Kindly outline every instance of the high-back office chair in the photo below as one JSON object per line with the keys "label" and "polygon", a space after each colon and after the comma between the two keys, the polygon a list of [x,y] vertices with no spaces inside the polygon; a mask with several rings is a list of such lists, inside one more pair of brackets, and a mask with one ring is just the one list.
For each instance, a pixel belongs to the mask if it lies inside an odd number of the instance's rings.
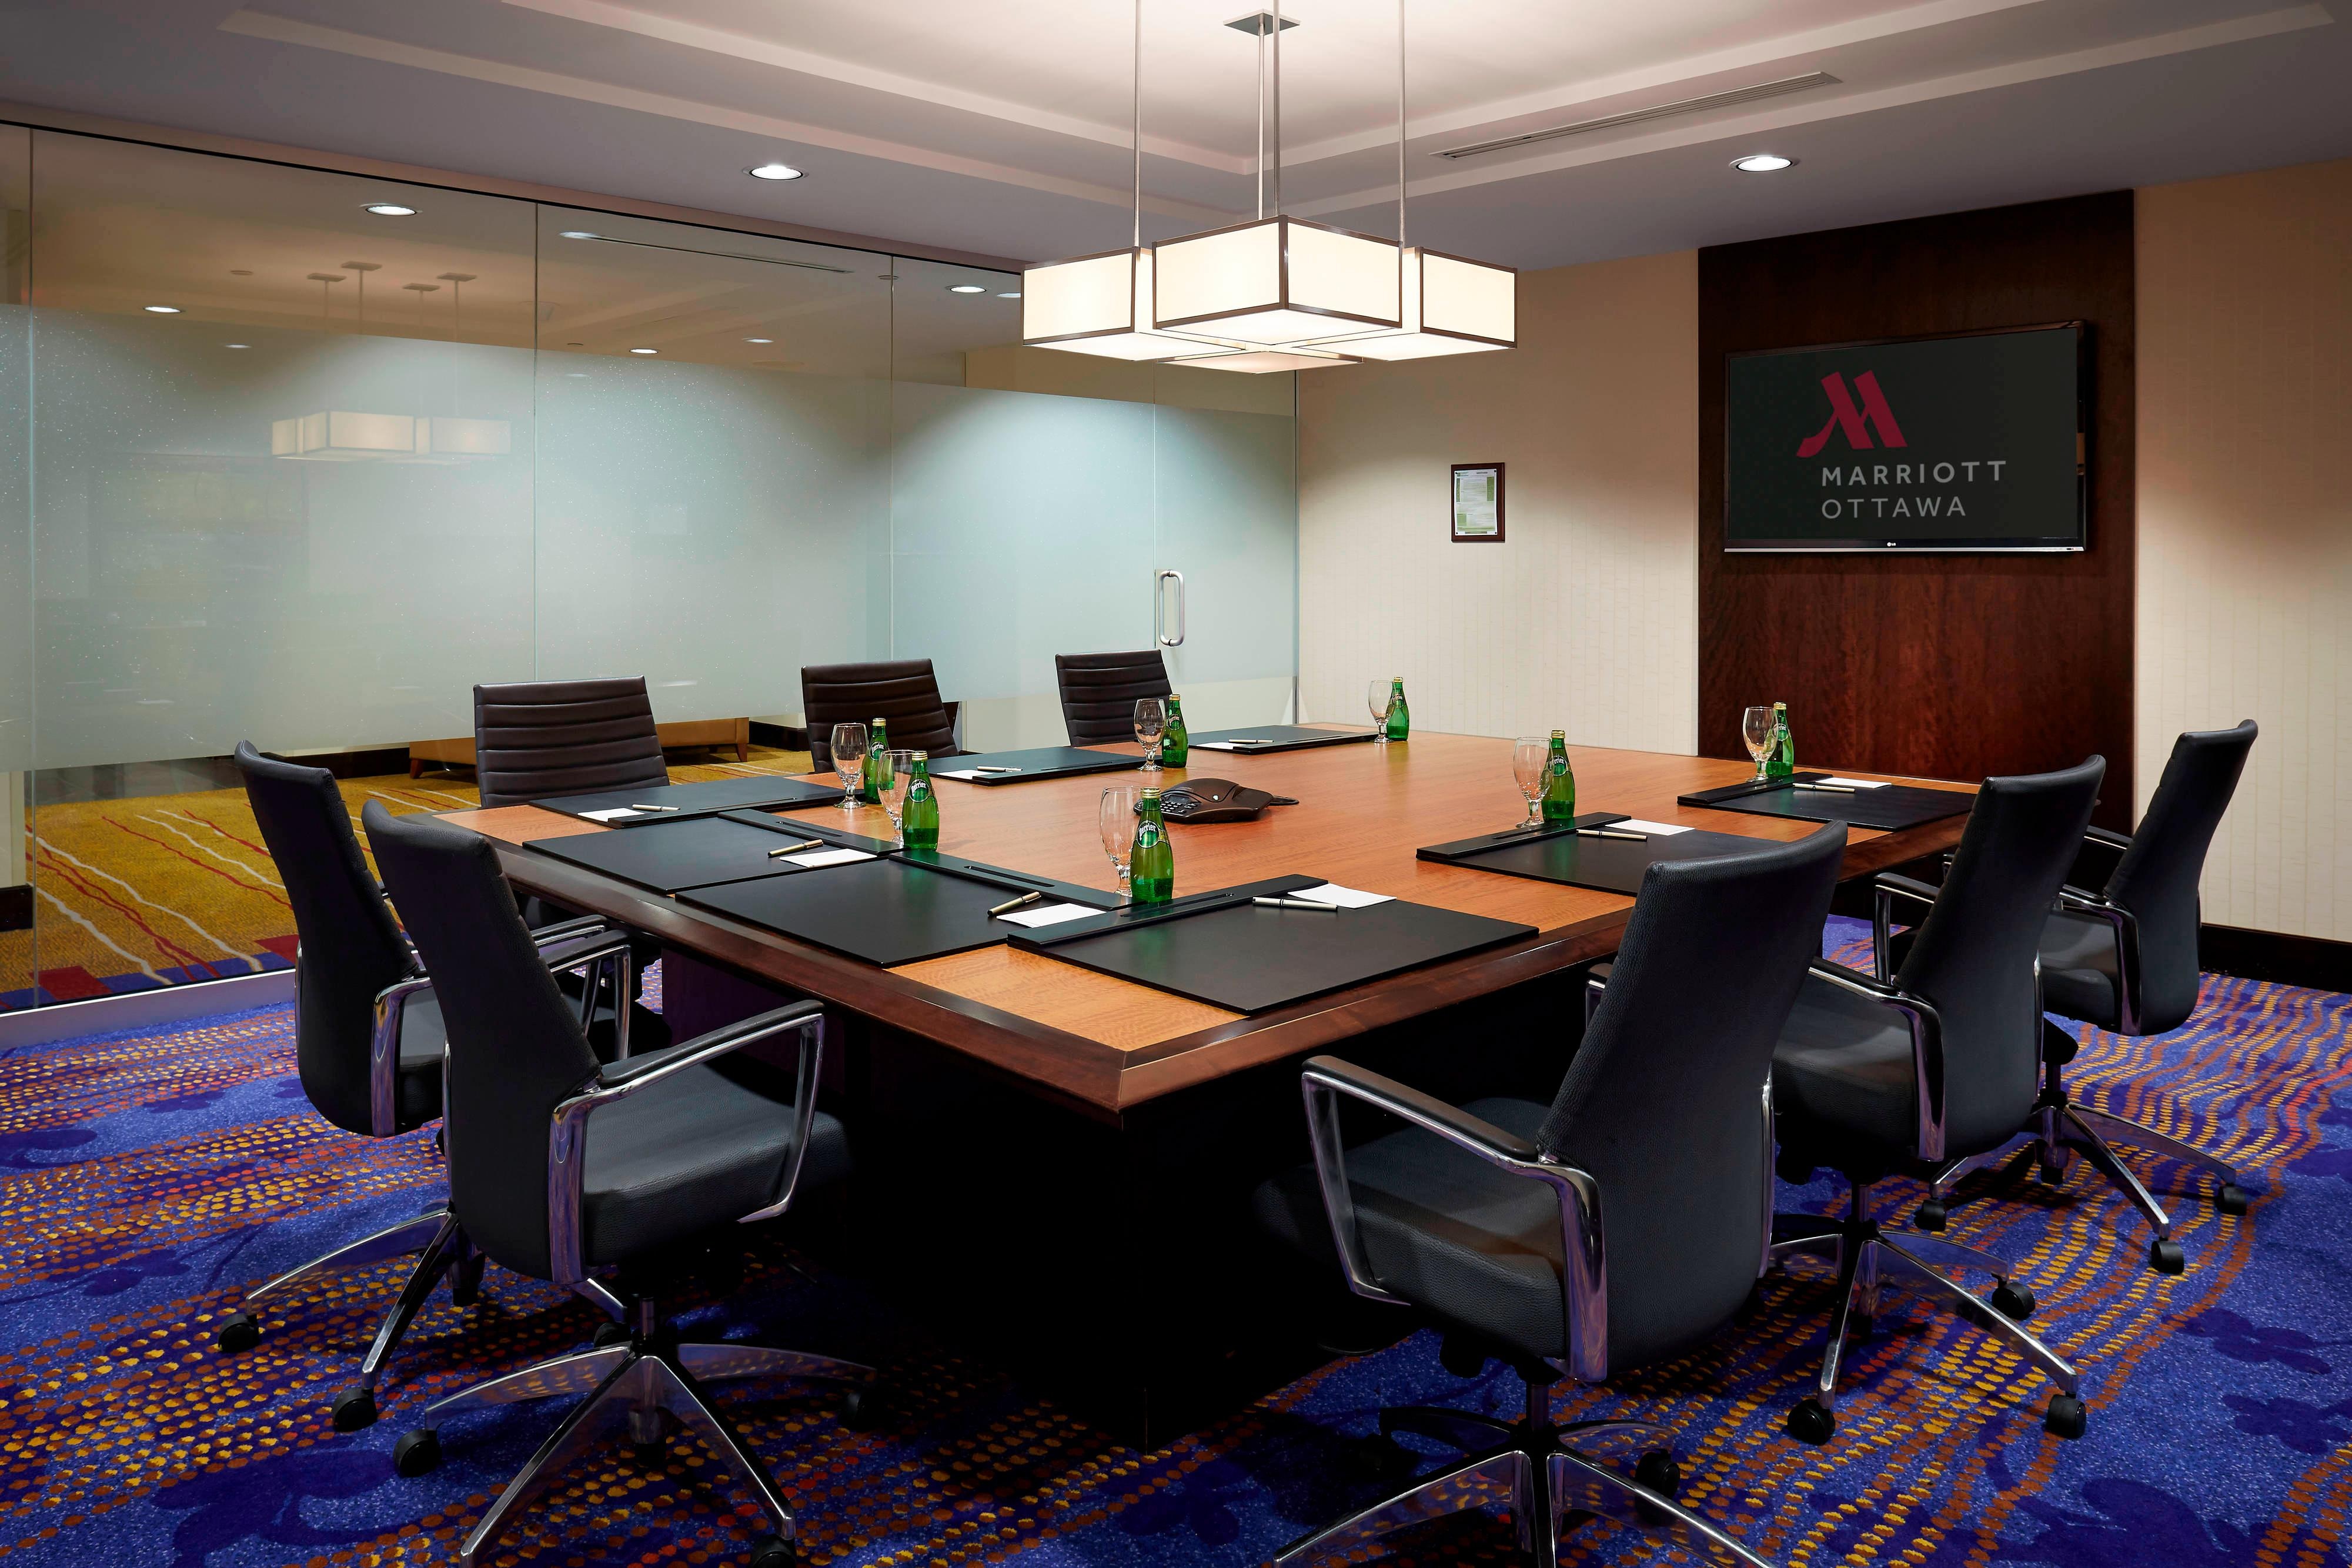
{"label": "high-back office chair", "polygon": [[[816,1108],[822,1014],[818,1001],[800,1001],[657,1051],[601,1065],[574,1013],[537,961],[488,840],[418,817],[394,818],[372,800],[362,817],[380,866],[433,975],[450,1032],[445,1122],[453,1206],[476,1246],[503,1267],[568,1288],[599,1304],[615,1320],[593,1348],[495,1378],[435,1402],[394,1449],[402,1474],[422,1474],[439,1462],[438,1427],[458,1414],[534,1398],[585,1394],[464,1540],[460,1561],[473,1564],[565,1466],[600,1438],[623,1433],[644,1465],[658,1459],[667,1418],[684,1426],[751,1488],[774,1531],[751,1559],[760,1568],[792,1563],[794,1515],[729,1422],[704,1400],[702,1383],[774,1375],[850,1381],[862,1392],[874,1373],[854,1364],[740,1343],[678,1343],[635,1270],[699,1234],[784,1213],[798,1191],[845,1178],[849,1160],[842,1124]],[[792,1105],[739,1085],[710,1064],[729,1052],[795,1033],[801,1042]]]}
{"label": "high-back office chair", "polygon": [[[2231,729],[2179,735],[2138,831],[2129,836],[2087,828],[2073,878],[2042,931],[2040,958],[2044,1008],[2113,1032],[2137,1037],[2168,1032],[2189,1020],[2199,998],[2199,884],[2204,859],[2259,731],[2251,719]],[[2078,1150],[2149,1219],[2154,1230],[2148,1255],[2151,1267],[2177,1275],[2186,1265],[2165,1210],[2109,1145],[2117,1142],[2176,1159],[2210,1173],[2218,1180],[2217,1207],[2225,1213],[2243,1213],[2249,1201],[2229,1163],[2156,1129],[2071,1100],[2060,1072],[2078,1050],[2074,1036],[2053,1027],[2044,1030],[2043,1084],[2023,1135],[2032,1143],[2017,1165],[2035,1165],[2054,1182]],[[2004,1148],[1955,1160],[1937,1172],[1916,1219],[1927,1228],[1941,1229],[1953,1186],[1969,1171],[2001,1158]]]}
{"label": "high-back office chair", "polygon": [[[441,1114],[444,1026],[436,996],[359,850],[345,803],[330,772],[265,757],[242,741],[235,754],[257,824],[285,887],[298,931],[296,1051],[300,1082],[313,1107],[338,1128],[364,1136],[387,1138],[410,1132]],[[374,1389],[383,1364],[440,1278],[455,1270],[451,1295],[462,1306],[474,1300],[481,1266],[446,1204],[276,1277],[252,1291],[215,1331],[221,1350],[238,1353],[257,1343],[261,1331],[253,1306],[302,1281],[410,1253],[422,1253],[362,1359],[357,1382],[339,1392],[331,1406],[338,1430],[362,1428],[375,1420]],[[538,933],[535,941],[546,962],[589,967],[588,989],[608,965],[627,975],[625,941],[591,918]]]}
{"label": "high-back office chair", "polygon": [[942,701],[931,661],[925,659],[805,666],[801,670],[804,714],[815,771],[833,768],[830,738],[835,724],[869,721],[877,716],[887,719],[891,747],[927,750],[932,758],[959,754],[954,727],[957,705]]}
{"label": "high-back office chair", "polygon": [[1139,699],[1168,696],[1172,690],[1160,651],[1156,647],[1135,652],[1055,655],[1057,685],[1070,747],[1080,747],[1134,739],[1134,706]]}
{"label": "high-back office chair", "polygon": [[[1448,1511],[1507,1498],[1539,1568],[1551,1568],[1570,1511],[1587,1511],[1752,1566],[1760,1560],[1671,1500],[1679,1478],[1660,1427],[1617,1418],[1555,1427],[1545,1388],[1562,1375],[1590,1383],[1686,1351],[1718,1333],[1747,1299],[1767,1259],[1772,1206],[1771,1062],[1774,1040],[1818,943],[1847,834],[1834,823],[1801,841],[1726,859],[1657,862],[1647,873],[1604,995],[1551,1104],[1489,1098],[1459,1108],[1331,1057],[1308,1061],[1303,1082],[1315,1166],[1270,1181],[1255,1196],[1257,1217],[1276,1238],[1316,1259],[1336,1260],[1357,1295],[1414,1305],[1512,1365],[1527,1384],[1524,1418],[1514,1424],[1467,1412],[1416,1406],[1381,1412],[1382,1438],[1408,1430],[1469,1450],[1386,1499],[1276,1553],[1285,1566],[1362,1545],[1370,1536]],[[1409,1124],[1354,1147],[1341,1146],[1341,1100],[1361,1101]],[[1631,1478],[1587,1451],[1648,1446]]]}
{"label": "high-back office chair", "polygon": [[[1883,1278],[1915,1288],[2015,1345],[2058,1385],[2044,1426],[2061,1437],[2080,1437],[2086,1422],[2075,1372],[2020,1325],[2034,1306],[2032,1291],[2011,1281],[2006,1262],[1984,1251],[1910,1231],[1884,1231],[1865,1214],[1868,1186],[1892,1173],[1931,1173],[1948,1159],[2008,1144],[2034,1103],[2042,1021],[2035,952],[2041,929],[2095,803],[2105,761],[2096,756],[2072,768],[2044,775],[1987,779],[1979,790],[1942,891],[1886,873],[1877,877],[1878,926],[1885,931],[1892,897],[1916,898],[1932,905],[1893,977],[1884,958],[1874,977],[1816,957],[1783,1028],[1773,1064],[1782,1176],[1801,1183],[1821,1165],[1838,1169],[1852,1185],[1846,1218],[1786,1215],[1776,1221],[1775,1254],[1831,1250],[1837,1260],[1838,1291],[1816,1393],[1790,1410],[1788,1430],[1806,1442],[1825,1443],[1833,1433],[1837,1379],[1847,1343],[1868,1333]],[[1935,1270],[1934,1264],[1989,1270],[1997,1281],[1990,1304]]]}
{"label": "high-back office chair", "polygon": [[667,785],[669,779],[644,678],[636,677],[478,685],[474,689],[477,776],[483,808],[526,804],[541,799]]}

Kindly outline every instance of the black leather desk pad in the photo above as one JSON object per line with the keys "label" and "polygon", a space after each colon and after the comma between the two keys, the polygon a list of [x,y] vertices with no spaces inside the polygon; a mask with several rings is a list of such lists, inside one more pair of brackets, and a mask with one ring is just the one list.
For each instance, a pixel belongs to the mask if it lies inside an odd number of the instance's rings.
{"label": "black leather desk pad", "polygon": [[[1012,895],[1003,884],[929,868],[897,857],[829,867],[810,874],[775,876],[698,889],[679,894],[679,901],[887,968],[994,945],[1024,930],[987,913]],[[1091,895],[1099,903],[1111,896],[1096,890]]]}
{"label": "black leather desk pad", "polygon": [[643,804],[677,808],[675,811],[664,811],[613,820],[602,825],[615,828],[642,827],[749,808],[766,807],[790,809],[838,802],[844,791],[836,785],[821,785],[807,779],[777,776],[730,779],[542,800],[532,803],[547,810],[583,819],[591,812]]}
{"label": "black leather desk pad", "polygon": [[825,846],[856,848],[878,854],[888,853],[888,845],[832,829],[804,831],[800,822],[744,813],[739,816],[693,818],[666,822],[660,832],[576,834],[526,842],[524,848],[663,894],[735,881],[790,874],[808,870],[770,856],[771,850],[815,839]]}
{"label": "black leather desk pad", "polygon": [[1246,755],[1278,752],[1316,747],[1370,742],[1375,738],[1376,731],[1333,731],[1293,726],[1272,725],[1237,728],[1189,736],[1189,744],[1198,748],[1207,743],[1247,739],[1265,740],[1267,744],[1238,747],[1233,754]]}
{"label": "black leather desk pad", "polygon": [[[1680,796],[1678,804],[1822,822],[1837,821],[1856,828],[1895,831],[1970,811],[1974,805],[1972,793],[1896,785],[1847,793],[1795,789],[1778,782],[1759,786],[1752,781]],[[1817,781],[1832,776],[1817,772],[1797,772],[1791,781]]]}
{"label": "black leather desk pad", "polygon": [[1638,894],[1649,865],[1659,861],[1717,858],[1766,847],[1764,841],[1696,830],[1671,835],[1651,835],[1642,841],[1586,836],[1573,831],[1576,827],[1601,827],[1630,820],[1620,813],[1591,813],[1578,816],[1571,824],[1528,832],[1503,832],[1418,850],[1417,858],[1479,870],[1633,895]]}
{"label": "black leather desk pad", "polygon": [[1271,909],[1250,901],[1318,884],[1320,878],[1291,875],[1218,891],[1150,910],[1130,910],[1013,936],[1012,946],[1236,1012],[1256,1013],[1534,934],[1535,927],[1398,900],[1332,913]]}
{"label": "black leather desk pad", "polygon": [[935,777],[987,766],[1014,768],[1018,772],[951,781],[992,786],[1104,772],[1130,770],[1141,768],[1143,758],[1135,755],[1066,747],[984,754],[962,755],[935,759],[929,764]]}

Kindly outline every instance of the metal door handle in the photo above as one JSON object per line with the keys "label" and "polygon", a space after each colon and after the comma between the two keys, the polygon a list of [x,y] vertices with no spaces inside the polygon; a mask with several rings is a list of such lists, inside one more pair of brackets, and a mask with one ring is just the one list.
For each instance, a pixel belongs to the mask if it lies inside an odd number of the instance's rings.
{"label": "metal door handle", "polygon": [[[1154,626],[1156,641],[1160,647],[1182,646],[1186,634],[1187,614],[1184,580],[1181,573],[1173,570],[1162,569],[1154,573]],[[1165,584],[1172,579],[1177,588],[1177,626],[1173,638],[1167,635],[1165,630]]]}

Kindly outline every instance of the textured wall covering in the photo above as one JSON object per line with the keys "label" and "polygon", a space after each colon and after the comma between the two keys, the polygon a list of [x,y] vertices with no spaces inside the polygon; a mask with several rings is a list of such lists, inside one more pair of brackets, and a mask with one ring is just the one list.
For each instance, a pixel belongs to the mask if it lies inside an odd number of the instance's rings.
{"label": "textured wall covering", "polygon": [[[1300,375],[1300,686],[1303,713],[1313,719],[1365,720],[1364,685],[1373,677],[1403,674],[1417,727],[1499,736],[1566,727],[1574,742],[1690,753],[1696,725],[1696,279],[1695,255],[1683,253],[1531,273],[1521,277],[1517,350]],[[1450,465],[1495,461],[1507,464],[1505,543],[1454,544],[1447,534]]]}
{"label": "textured wall covering", "polygon": [[2263,727],[2247,775],[2207,864],[2204,917],[2210,922],[2352,940],[2352,495],[2345,476],[2352,408],[2352,160],[2142,190],[2137,222],[2139,308],[2139,542],[2137,685],[2137,802],[2143,808],[2175,733],[2255,716]]}

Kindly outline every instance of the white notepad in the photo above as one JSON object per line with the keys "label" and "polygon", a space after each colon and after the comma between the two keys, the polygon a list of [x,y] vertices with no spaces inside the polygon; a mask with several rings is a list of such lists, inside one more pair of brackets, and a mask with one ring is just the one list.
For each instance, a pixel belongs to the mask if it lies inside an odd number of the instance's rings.
{"label": "white notepad", "polygon": [[1328,883],[1297,890],[1279,896],[1332,904],[1344,908],[1358,908],[1391,901],[1393,897]]}
{"label": "white notepad", "polygon": [[805,868],[818,868],[877,858],[868,852],[846,848],[836,848],[778,857],[784,862]]}
{"label": "white notepad", "polygon": [[604,822],[631,818],[644,814],[631,808],[625,807],[580,813],[584,820]]}
{"label": "white notepad", "polygon": [[1886,781],[1846,778],[1839,776],[1826,776],[1815,781],[1822,784],[1853,789],[1869,789],[1888,787]]}
{"label": "white notepad", "polygon": [[966,781],[974,781],[985,777],[992,778],[1006,776],[994,774],[983,775],[976,769],[957,769],[953,770],[941,770],[934,776]]}
{"label": "white notepad", "polygon": [[1685,826],[1661,823],[1637,819],[1629,819],[1620,821],[1602,824],[1603,830],[1634,832],[1654,836],[1670,836],[1693,831]]}
{"label": "white notepad", "polygon": [[1096,915],[1106,912],[1073,904],[1063,903],[1045,905],[1006,914],[996,918],[1031,928],[1043,927]]}

